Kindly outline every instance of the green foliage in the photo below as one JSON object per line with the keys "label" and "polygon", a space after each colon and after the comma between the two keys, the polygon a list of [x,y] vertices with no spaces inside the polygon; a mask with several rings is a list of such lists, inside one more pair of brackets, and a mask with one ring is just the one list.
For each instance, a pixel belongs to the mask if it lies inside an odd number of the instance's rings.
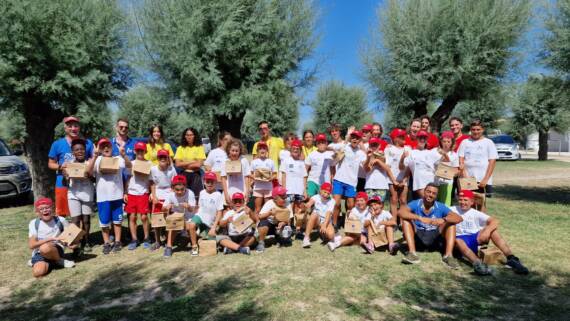
{"label": "green foliage", "polygon": [[339,124],[345,129],[351,126],[355,126],[359,127],[371,119],[371,115],[366,111],[367,103],[367,96],[365,90],[359,87],[349,87],[338,81],[328,81],[319,87],[315,99],[312,103],[314,111],[314,129],[319,132],[326,132],[327,128],[333,123]]}
{"label": "green foliage", "polygon": [[550,32],[545,42],[547,52],[546,53],[546,62],[551,66],[557,70],[566,73],[570,73],[570,0],[556,0],[556,9],[547,21],[546,24],[547,28]]}
{"label": "green foliage", "polygon": [[6,143],[11,144],[11,142],[16,140],[22,143],[26,137],[25,125],[25,121],[21,114],[16,110],[10,109],[0,111],[0,136]]}
{"label": "green foliage", "polygon": [[[79,107],[78,111],[75,115],[80,119],[81,125],[81,132],[84,137],[91,139],[95,141],[103,137],[111,137],[114,133],[113,126],[114,126],[112,113],[105,103],[99,103],[92,106],[82,105]],[[63,123],[59,123],[55,129],[55,137],[61,137],[65,135]]]}
{"label": "green foliage", "polygon": [[505,114],[509,100],[508,92],[503,86],[498,86],[493,88],[476,100],[468,100],[459,102],[452,115],[459,117],[467,124],[476,119],[480,119],[485,124],[487,128],[497,128],[499,124],[499,121]]}

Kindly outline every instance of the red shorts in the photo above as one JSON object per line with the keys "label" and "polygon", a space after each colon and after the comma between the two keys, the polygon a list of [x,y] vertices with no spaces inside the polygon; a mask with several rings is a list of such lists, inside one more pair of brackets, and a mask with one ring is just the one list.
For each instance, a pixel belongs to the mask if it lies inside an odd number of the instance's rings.
{"label": "red shorts", "polygon": [[69,216],[70,212],[69,211],[67,193],[68,195],[68,188],[66,187],[56,187],[55,190],[55,211],[58,216],[64,217]]}
{"label": "red shorts", "polygon": [[127,203],[125,206],[125,212],[129,214],[149,214],[149,193],[141,195],[135,195],[127,194]]}
{"label": "red shorts", "polygon": [[159,200],[159,203],[158,203],[154,205],[152,213],[161,213],[162,211],[162,206],[164,202],[164,200]]}

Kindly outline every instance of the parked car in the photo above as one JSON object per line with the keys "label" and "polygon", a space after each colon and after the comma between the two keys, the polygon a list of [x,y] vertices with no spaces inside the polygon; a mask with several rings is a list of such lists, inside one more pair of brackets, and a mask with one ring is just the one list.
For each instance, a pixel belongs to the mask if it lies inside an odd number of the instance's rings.
{"label": "parked car", "polygon": [[22,198],[26,198],[30,196],[32,189],[32,181],[29,169],[25,162],[19,157],[23,153],[20,151],[12,152],[3,140],[0,139],[0,200],[4,200],[21,197]]}
{"label": "parked car", "polygon": [[489,137],[495,144],[499,156],[499,160],[517,160],[521,159],[521,155],[519,151],[519,146],[513,138],[510,135],[503,134]]}

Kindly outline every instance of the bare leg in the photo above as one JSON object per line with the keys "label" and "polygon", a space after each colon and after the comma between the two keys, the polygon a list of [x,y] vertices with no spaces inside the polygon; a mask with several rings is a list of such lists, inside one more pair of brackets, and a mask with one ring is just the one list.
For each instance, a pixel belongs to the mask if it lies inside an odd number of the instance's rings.
{"label": "bare leg", "polygon": [[121,243],[121,239],[122,225],[120,224],[113,224],[113,228],[115,236],[115,241],[119,243]]}
{"label": "bare leg", "polygon": [[497,230],[496,230],[491,233],[491,239],[496,246],[503,252],[505,256],[509,256],[513,254],[510,248],[506,242],[502,237]]}
{"label": "bare leg", "polygon": [[258,238],[259,242],[264,242],[264,241],[269,229],[269,228],[265,226],[263,227],[259,227],[258,230]]}
{"label": "bare leg", "polygon": [[220,245],[221,245],[224,247],[226,247],[234,251],[238,251],[240,247],[240,245],[234,242],[230,239],[225,239],[220,241]]}
{"label": "bare leg", "polygon": [[146,241],[149,237],[149,232],[148,215],[146,214],[142,214],[141,217],[141,223],[143,227],[144,237],[144,238]]}
{"label": "bare leg", "polygon": [[247,236],[240,242],[240,246],[243,247],[250,247],[254,244],[255,240],[256,239],[252,236]]}
{"label": "bare leg", "polygon": [[355,199],[353,198],[347,198],[346,203],[346,213],[349,213],[352,208],[353,208],[355,203]]}
{"label": "bare leg", "polygon": [[416,252],[415,239],[415,232],[411,222],[410,222],[406,220],[402,220],[402,226],[404,237],[406,241],[408,246],[409,252],[414,253]]}
{"label": "bare leg", "polygon": [[399,198],[400,204],[407,204],[407,201],[408,187],[406,184],[405,186],[398,189]]}
{"label": "bare leg", "polygon": [[131,214],[127,214],[129,219],[129,228],[132,240],[135,241],[137,241],[137,214],[133,213],[129,213]]}
{"label": "bare leg", "polygon": [[388,242],[391,244],[395,243],[394,238],[394,228],[391,226],[385,226],[385,230]]}
{"label": "bare leg", "polygon": [[197,227],[195,223],[194,222],[190,222],[187,226],[188,226],[188,230],[190,235],[191,243],[191,245],[193,248],[197,246],[197,230],[196,232]]}
{"label": "bare leg", "polygon": [[329,241],[333,240],[335,236],[335,232],[334,228],[330,223],[327,227],[325,235],[325,241]]}
{"label": "bare leg", "polygon": [[179,231],[171,230],[169,231],[167,231],[167,247],[172,247],[173,245],[173,241],[176,236],[176,235],[178,232]]}
{"label": "bare leg", "polygon": [[315,213],[313,213],[309,218],[307,223],[306,225],[305,234],[305,238],[309,239],[310,237],[310,235],[314,228],[317,224],[318,219],[318,215]]}
{"label": "bare leg", "polygon": [[85,232],[84,240],[85,244],[90,241],[89,240],[90,226],[91,216],[89,215],[82,215],[83,227],[83,229]]}
{"label": "bare leg", "polygon": [[110,228],[108,227],[103,227],[101,228],[103,239],[103,240],[105,244],[110,243]]}
{"label": "bare leg", "polygon": [[347,235],[341,239],[339,247],[342,246],[346,246],[353,245],[356,241],[357,243],[357,238],[360,236],[354,235],[356,236],[351,235]]}
{"label": "bare leg", "polygon": [[442,231],[440,232],[444,235],[445,239],[445,252],[444,256],[452,256],[453,250],[455,244],[456,238],[456,227],[453,223],[453,225],[448,225],[444,226]]}
{"label": "bare leg", "polygon": [[255,214],[258,215],[264,203],[264,198],[262,197],[256,197],[254,198],[255,210]]}
{"label": "bare leg", "polygon": [[475,263],[479,261],[481,261],[480,260],[476,254],[468,247],[462,239],[456,239],[455,246],[471,263]]}
{"label": "bare leg", "polygon": [[335,205],[333,213],[333,225],[336,226],[337,226],[338,222],[338,218],[340,214],[341,209],[341,205],[342,195],[333,195],[333,197],[335,201]]}
{"label": "bare leg", "polygon": [[56,247],[57,245],[50,243],[45,243],[39,247],[39,253],[46,259],[50,261],[58,261],[62,258],[61,257]]}
{"label": "bare leg", "polygon": [[390,211],[393,217],[397,217],[398,209],[398,204],[399,198],[398,200],[399,193],[394,186],[395,185],[390,184],[389,186],[390,194]]}
{"label": "bare leg", "polygon": [[37,278],[42,277],[48,274],[49,272],[49,263],[45,262],[38,262],[33,265],[32,272],[33,276]]}

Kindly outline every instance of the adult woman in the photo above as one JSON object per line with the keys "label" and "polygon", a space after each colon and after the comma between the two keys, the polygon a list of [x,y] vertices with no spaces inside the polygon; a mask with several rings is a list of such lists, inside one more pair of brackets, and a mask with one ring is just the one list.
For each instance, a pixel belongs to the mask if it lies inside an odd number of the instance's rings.
{"label": "adult woman", "polygon": [[200,136],[196,129],[192,128],[186,128],[181,135],[180,145],[178,148],[174,157],[176,167],[182,168],[184,170],[183,174],[186,178],[188,188],[193,192],[196,197],[199,196],[201,190],[203,189],[203,185],[200,173],[201,168],[203,165],[206,158],[205,151],[201,141]]}
{"label": "adult woman", "polygon": [[[406,158],[401,160],[413,177],[413,183],[412,185],[413,191],[417,196],[413,199],[423,198],[424,194],[424,189],[429,183],[433,183],[435,178],[435,167],[438,162],[442,160],[442,156],[437,149],[428,150],[427,147],[428,133],[422,130],[417,133],[417,149],[412,150]],[[447,155],[443,155],[443,161],[449,161]]]}
{"label": "adult woman", "polygon": [[303,132],[303,144],[302,151],[303,159],[307,158],[310,153],[317,150],[317,148],[314,144],[314,133],[312,130],[308,129]]}
{"label": "adult woman", "polygon": [[421,128],[421,120],[418,118],[411,120],[409,127],[408,133],[405,140],[405,145],[410,147],[415,150],[418,144],[417,135]]}
{"label": "adult woman", "polygon": [[[439,138],[441,151],[447,155],[448,161],[442,161],[443,164],[453,167],[458,168],[459,166],[459,160],[458,156],[456,152],[452,150],[454,143],[454,134],[450,131],[446,131],[442,133],[440,140]],[[448,179],[436,177],[435,182],[439,187],[438,194],[438,201],[447,205],[447,206],[451,206],[452,196],[453,179]]]}
{"label": "adult woman", "polygon": [[175,155],[169,143],[165,142],[164,137],[164,133],[161,125],[155,124],[150,127],[149,132],[149,136],[148,141],[146,145],[147,150],[145,155],[145,159],[151,161],[153,165],[158,165],[157,152],[162,149],[167,150],[171,158]]}

